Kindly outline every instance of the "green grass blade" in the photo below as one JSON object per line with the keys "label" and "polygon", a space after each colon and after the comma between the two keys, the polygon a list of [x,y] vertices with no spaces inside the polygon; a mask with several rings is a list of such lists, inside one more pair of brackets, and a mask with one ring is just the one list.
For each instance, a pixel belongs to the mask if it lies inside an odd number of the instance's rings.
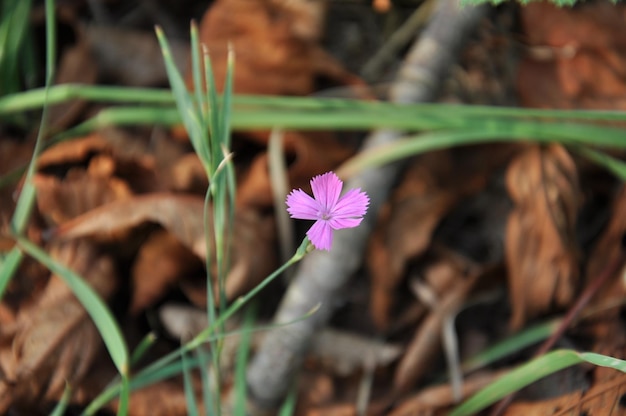
{"label": "green grass blade", "polygon": [[257,302],[253,302],[245,313],[242,328],[243,334],[240,341],[236,355],[234,381],[234,393],[233,414],[236,416],[246,416],[247,390],[246,371],[252,346],[252,330],[257,311]]}
{"label": "green grass blade", "polygon": [[[197,358],[188,359],[185,365],[178,361],[182,352],[189,352],[197,348],[204,343],[208,343],[227,336],[241,334],[245,332],[240,330],[225,334],[213,335],[212,331],[204,331],[196,337],[189,343],[183,345],[176,350],[169,353],[143,369],[134,376],[130,384],[131,390],[139,389],[146,386],[180,374],[185,366],[191,369],[200,367],[205,368],[208,360]],[[83,414],[92,415],[118,395],[120,390],[119,380],[113,383],[95,399],[89,405]],[[318,306],[299,318],[289,322],[256,327],[251,330],[254,332],[263,331],[291,325],[304,319],[308,319],[311,315],[317,312]]]}
{"label": "green grass blade", "polygon": [[196,401],[190,373],[191,371],[187,365],[187,360],[186,353],[182,351],[181,356],[181,360],[183,364],[183,371],[184,391],[187,407],[187,414],[190,416],[198,416],[199,414]]}
{"label": "green grass blade", "polygon": [[[129,390],[134,391],[178,375],[182,372],[184,367],[182,363],[179,361],[161,367],[157,370],[152,372],[141,377],[133,377],[129,385]],[[113,383],[97,396],[83,411],[83,415],[94,415],[100,409],[120,395],[121,387],[121,381]],[[194,359],[188,359],[185,365],[191,368],[195,368],[199,366],[199,362]],[[181,352],[176,352],[178,358]]]}
{"label": "green grass blade", "polygon": [[140,342],[134,350],[131,355],[130,359],[131,367],[137,364],[145,354],[154,344],[157,339],[157,335],[153,332],[149,332]]}
{"label": "green grass blade", "polygon": [[[47,123],[48,106],[44,105],[43,113],[41,119],[39,130],[30,164],[27,171],[25,180],[15,210],[11,223],[12,232],[19,235],[23,233],[33,207],[35,199],[36,190],[32,181],[36,168],[36,161],[41,149]],[[46,16],[46,74],[44,100],[46,104],[47,94],[53,81],[56,50],[56,29],[54,5],[54,0],[46,0],[45,4]]]}
{"label": "green grass blade", "polygon": [[198,116],[193,99],[187,89],[186,85],[175,64],[172,58],[170,47],[160,27],[156,27],[156,32],[162,51],[163,56],[168,77],[176,103],[178,110],[188,134],[193,147],[205,166],[207,166],[210,159],[206,146],[207,140],[207,133],[203,128],[202,121]]}
{"label": "green grass blade", "polygon": [[53,410],[50,414],[50,416],[63,416],[69,404],[69,401],[71,398],[72,391],[69,383],[66,383],[63,393],[59,401]]}
{"label": "green grass blade", "polygon": [[297,401],[297,387],[295,384],[290,390],[281,407],[278,413],[279,416],[291,416],[295,414],[295,412]]}
{"label": "green grass blade", "polygon": [[30,27],[30,12],[32,0],[4,0],[0,7],[0,96],[13,92],[18,91],[20,86],[20,72],[18,64],[22,61],[21,56],[24,50],[23,45],[27,29]]}
{"label": "green grass blade", "polygon": [[596,365],[613,368],[626,373],[626,361],[594,353],[581,353],[571,350],[557,350],[534,359],[511,371],[477,393],[452,411],[449,416],[457,416],[474,415],[499,400],[514,392],[519,390],[540,379],[570,366],[586,362]]}
{"label": "green grass blade", "polygon": [[5,257],[0,260],[0,298],[1,300],[12,277],[13,277],[19,266],[23,257],[22,251],[18,248],[14,247]]}
{"label": "green grass blade", "polygon": [[[403,139],[389,145],[361,153],[346,162],[337,171],[338,175],[347,178],[363,170],[390,163],[426,152],[459,146],[499,142],[507,142],[525,140],[539,142],[557,142],[567,145],[580,145],[594,136],[594,145],[621,148],[626,147],[626,140],[624,140],[624,132],[613,128],[588,125],[566,125],[560,126],[552,123],[538,124],[522,122],[515,123],[493,122],[487,123],[481,128],[474,128],[466,130],[451,130],[437,131]],[[603,137],[596,139],[597,129],[602,130]]]}
{"label": "green grass blade", "polygon": [[[36,160],[40,152],[43,140],[43,136],[47,122],[47,106],[44,107],[37,138],[22,190],[18,199],[15,210],[10,224],[11,230],[15,235],[21,235],[25,229],[35,201],[36,190],[32,181],[36,168]],[[53,80],[54,72],[54,62],[56,43],[56,38],[54,14],[54,0],[46,0],[45,4],[46,12],[46,85],[44,92],[44,104],[46,101],[46,95]],[[4,260],[2,269],[0,272],[0,299],[1,299],[10,281],[20,264],[23,255],[15,247]]]}
{"label": "green grass blade", "polygon": [[[196,108],[200,110],[199,113],[204,116],[204,113],[201,109],[205,107],[205,102],[203,98],[203,90],[205,85],[202,81],[202,62],[200,58],[200,45],[197,24],[192,20],[190,31],[191,37],[191,67],[193,83],[193,87],[196,101]],[[202,125],[206,126],[208,122],[203,116],[202,121]]]}
{"label": "green grass blade", "polygon": [[129,363],[129,354],[119,326],[108,307],[96,293],[81,277],[65,266],[55,261],[44,251],[23,237],[17,237],[19,247],[26,253],[42,264],[55,274],[65,281],[65,282],[89,314],[97,328],[107,348],[112,359],[120,374],[124,375],[128,373]]}
{"label": "green grass blade", "polygon": [[151,105],[165,104],[170,106],[176,103],[170,90],[105,86],[98,86],[75,84],[62,84],[54,86],[49,89],[47,102],[45,88],[39,88],[0,97],[0,116],[5,116],[31,110],[41,109],[45,103],[52,105],[60,104],[77,99],[106,103],[133,103]]}
{"label": "green grass blade", "polygon": [[579,354],[581,359],[587,362],[598,366],[612,368],[619,371],[626,373],[626,361],[612,357],[604,355],[591,352],[584,352]]}
{"label": "green grass blade", "polygon": [[208,355],[204,347],[199,347],[194,350],[196,353],[199,363],[199,369],[201,377],[202,383],[202,395],[203,401],[205,408],[205,414],[215,413],[214,409],[214,405],[217,401],[213,399],[213,396],[211,392],[211,387],[210,374],[209,369],[211,364]]}
{"label": "green grass blade", "polygon": [[626,162],[619,159],[613,157],[603,152],[598,151],[590,148],[582,147],[577,150],[586,157],[603,167],[607,170],[611,172],[619,179],[624,182],[626,182]]}
{"label": "green grass blade", "polygon": [[486,366],[543,340],[549,337],[558,327],[561,321],[560,319],[556,319],[527,328],[511,336],[469,359],[462,364],[462,368],[464,373],[470,372]]}
{"label": "green grass blade", "polygon": [[130,381],[127,374],[123,373],[121,377],[121,384],[119,394],[119,403],[118,407],[117,416],[125,416],[128,414],[130,395]]}

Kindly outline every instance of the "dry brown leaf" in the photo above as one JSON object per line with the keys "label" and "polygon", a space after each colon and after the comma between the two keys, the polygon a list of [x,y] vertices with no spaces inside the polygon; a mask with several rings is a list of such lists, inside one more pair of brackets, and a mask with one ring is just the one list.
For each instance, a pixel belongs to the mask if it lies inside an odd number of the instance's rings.
{"label": "dry brown leaf", "polygon": [[173,163],[170,169],[170,175],[171,189],[179,192],[196,193],[204,193],[208,187],[209,183],[205,169],[201,161],[195,153],[190,153],[180,157],[177,161]]}
{"label": "dry brown leaf", "polygon": [[575,247],[575,223],[581,200],[577,169],[571,157],[563,147],[555,145],[545,148],[536,145],[532,145],[509,166],[506,179],[508,190],[516,206],[508,220],[506,236],[506,258],[508,273],[510,297],[513,311],[511,321],[512,327],[519,329],[527,319],[548,311],[551,306],[565,307],[572,301],[579,283],[579,254]]}
{"label": "dry brown leaf", "polygon": [[220,89],[225,79],[227,55],[229,46],[234,50],[237,58],[237,70],[234,74],[234,91],[240,93],[276,95],[307,95],[314,91],[315,78],[321,76],[334,80],[336,84],[363,84],[359,79],[349,74],[317,44],[322,32],[326,5],[321,1],[290,0],[216,0],[205,14],[200,25],[200,39],[210,52],[216,83]]}
{"label": "dry brown leaf", "polygon": [[[325,132],[285,132],[283,138],[285,156],[288,160],[288,175],[289,183],[292,188],[310,189],[310,179],[314,176],[332,170],[353,154],[353,149],[341,143],[333,134]],[[268,169],[268,157],[266,152],[261,152],[252,162],[246,173],[244,173],[238,186],[237,201],[238,206],[245,207],[268,207],[273,205],[271,182]],[[264,146],[267,145],[268,135],[264,133],[253,133],[245,137]]]}
{"label": "dry brown leaf", "polygon": [[522,103],[526,106],[552,108],[588,108],[621,109],[626,108],[626,29],[623,23],[626,16],[626,7],[622,4],[612,4],[608,2],[592,2],[582,3],[575,8],[557,7],[547,2],[534,2],[520,10],[522,23],[529,48],[526,57],[520,64],[518,70],[518,90]]}
{"label": "dry brown leaf", "polygon": [[159,223],[188,247],[199,257],[203,258],[206,252],[203,221],[204,207],[204,202],[202,198],[197,196],[166,193],[156,193],[148,195],[136,196],[125,200],[117,201],[101,206],[62,224],[53,231],[52,238],[70,239],[86,236],[92,236],[99,240],[108,241],[116,239],[118,235],[126,235],[128,230],[146,222],[152,222]]}
{"label": "dry brown leaf", "polygon": [[131,314],[136,314],[151,305],[171,289],[174,283],[189,274],[202,269],[203,263],[174,236],[168,232],[161,230],[157,230],[151,234],[149,238],[141,247],[132,268],[133,291],[130,309]]}
{"label": "dry brown leaf", "polygon": [[166,188],[157,177],[155,160],[144,141],[137,137],[126,133],[121,130],[111,128],[68,142],[61,142],[43,152],[38,161],[38,166],[40,173],[62,177],[69,170],[77,167],[83,169],[87,164],[89,173],[99,176],[114,176],[126,182],[134,192],[141,193],[162,190]]}
{"label": "dry brown leaf", "polygon": [[[128,414],[134,416],[184,416],[188,415],[187,401],[185,397],[185,393],[180,380],[173,381],[167,380],[160,382],[151,384],[133,392],[129,403]],[[197,393],[195,402],[198,406],[199,414],[205,414],[203,405],[201,395]],[[117,412],[119,403],[115,402],[109,406],[113,412]]]}
{"label": "dry brown leaf", "polygon": [[[117,200],[128,199],[133,193],[124,181],[109,175],[104,170],[95,175],[80,169],[71,169],[63,180],[54,177],[36,174],[33,181],[37,189],[37,205],[39,213],[46,221],[48,225],[52,226],[63,223],[98,206]],[[108,158],[100,158],[99,161],[109,165],[112,161]],[[101,166],[103,163],[96,162]]]}
{"label": "dry brown leaf", "polygon": [[[19,408],[32,409],[54,400],[58,400],[67,382],[73,385],[85,377],[89,368],[100,350],[102,344],[98,331],[82,306],[62,280],[56,276],[52,276],[44,292],[38,302],[21,310],[18,315],[18,326],[11,345],[0,350],[0,361],[7,378],[0,380],[0,412],[4,413],[10,405]],[[98,253],[91,244],[83,240],[76,240],[71,242],[53,245],[50,250],[50,257],[66,265],[84,278],[100,296],[106,299],[111,296],[117,286],[114,268],[111,259]]]}
{"label": "dry brown leaf", "polygon": [[99,133],[93,133],[89,135],[69,141],[60,142],[46,150],[39,156],[37,165],[40,170],[57,165],[66,165],[83,163],[92,155],[109,151],[110,145],[106,139]]}
{"label": "dry brown leaf", "polygon": [[[114,240],[125,234],[132,228],[144,223],[153,222],[161,225],[200,258],[204,259],[206,255],[206,244],[204,222],[204,200],[200,197],[167,193],[155,193],[144,196],[138,196],[104,205],[59,226],[53,233],[52,237],[64,239],[91,236],[99,240]],[[236,213],[235,225],[231,249],[232,265],[227,277],[225,287],[227,297],[231,299],[252,287],[271,272],[276,266],[276,256],[273,249],[274,233],[273,217],[260,215],[255,211],[248,210]],[[209,235],[213,235],[212,226],[209,224]]]}

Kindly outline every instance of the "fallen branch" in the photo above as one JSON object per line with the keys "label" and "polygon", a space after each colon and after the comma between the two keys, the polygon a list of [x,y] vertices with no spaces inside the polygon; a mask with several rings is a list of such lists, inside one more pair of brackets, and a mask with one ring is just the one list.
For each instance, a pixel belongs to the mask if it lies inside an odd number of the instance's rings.
{"label": "fallen branch", "polygon": [[[402,168],[402,164],[393,164],[365,171],[348,180],[345,188],[360,188],[371,197],[369,213],[359,227],[337,232],[332,252],[315,251],[306,257],[283,299],[275,318],[275,322],[287,322],[304,315],[317,305],[321,304],[319,311],[310,318],[269,332],[248,368],[249,405],[257,413],[271,411],[277,407],[292,385],[294,373],[298,370],[312,338],[318,329],[326,325],[334,310],[340,290],[362,263],[366,243],[375,223],[378,211],[385,201]],[[440,0],[429,23],[410,51],[390,91],[390,100],[399,103],[413,103],[434,101],[465,40],[488,9],[484,7],[459,7],[458,0]],[[370,135],[364,145],[364,150],[378,147],[397,140],[402,136],[402,132],[390,130],[378,130]]]}

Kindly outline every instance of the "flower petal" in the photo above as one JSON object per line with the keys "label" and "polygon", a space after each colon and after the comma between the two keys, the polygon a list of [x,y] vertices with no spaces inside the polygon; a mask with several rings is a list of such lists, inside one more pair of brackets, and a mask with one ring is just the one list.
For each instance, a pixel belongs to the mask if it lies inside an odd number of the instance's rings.
{"label": "flower petal", "polygon": [[358,189],[352,189],[342,196],[335,206],[331,214],[331,218],[336,219],[341,219],[356,218],[364,216],[367,211],[369,203],[369,198],[366,193],[357,188]]}
{"label": "flower petal", "polygon": [[343,182],[339,179],[335,173],[331,172],[326,173],[315,177],[311,180],[311,186],[315,200],[319,203],[322,210],[327,213],[331,211],[337,202],[343,186]]}
{"label": "flower petal", "polygon": [[325,250],[329,251],[331,247],[332,243],[332,230],[330,226],[327,221],[321,220],[317,220],[313,225],[306,233],[314,247],[320,250]]}
{"label": "flower petal", "polygon": [[311,220],[317,220],[320,216],[320,208],[319,203],[310,196],[300,189],[294,190],[286,198],[287,210],[292,218]]}
{"label": "flower petal", "polygon": [[357,226],[362,222],[362,218],[331,218],[328,222],[332,229],[337,230],[347,228],[353,228]]}

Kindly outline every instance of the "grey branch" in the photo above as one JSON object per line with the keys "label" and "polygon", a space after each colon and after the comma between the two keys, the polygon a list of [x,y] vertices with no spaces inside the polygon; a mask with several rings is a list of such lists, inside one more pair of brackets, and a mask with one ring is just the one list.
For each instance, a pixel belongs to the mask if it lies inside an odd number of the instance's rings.
{"label": "grey branch", "polygon": [[[378,211],[386,199],[401,170],[401,165],[395,164],[365,171],[346,182],[346,189],[360,188],[369,194],[371,200],[369,212],[360,227],[337,231],[331,252],[314,251],[304,259],[281,304],[275,318],[275,322],[288,322],[303,316],[317,305],[321,304],[319,311],[310,318],[269,332],[249,366],[247,376],[250,395],[250,404],[255,414],[276,409],[292,385],[294,373],[298,370],[312,338],[317,330],[326,325],[337,303],[340,290],[362,263],[367,241],[376,220]],[[390,92],[390,100],[399,103],[429,102],[435,99],[466,39],[486,12],[486,7],[460,7],[457,0],[440,0],[428,25],[410,51],[398,74]],[[402,132],[387,130],[378,130],[370,135],[364,145],[364,149],[374,148],[398,140]]]}

